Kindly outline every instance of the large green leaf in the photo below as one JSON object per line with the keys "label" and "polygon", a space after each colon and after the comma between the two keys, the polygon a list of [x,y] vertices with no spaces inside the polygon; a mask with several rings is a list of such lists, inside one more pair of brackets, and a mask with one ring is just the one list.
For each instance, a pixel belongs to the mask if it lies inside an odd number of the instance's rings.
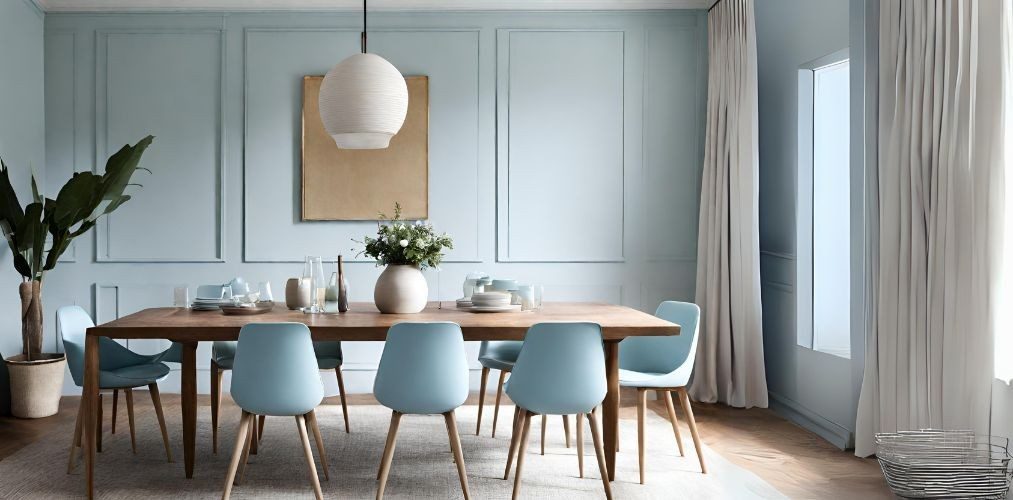
{"label": "large green leaf", "polygon": [[70,180],[63,186],[57,196],[52,214],[52,222],[59,228],[69,228],[88,216],[101,199],[103,178],[90,172],[80,172],[74,174]]}
{"label": "large green leaf", "polygon": [[37,229],[42,227],[42,221],[43,205],[39,203],[31,203],[25,209],[25,213],[21,223],[15,230],[15,238],[18,244],[18,251],[23,252],[34,248],[33,236],[37,233]]}
{"label": "large green leaf", "polygon": [[24,212],[9,178],[9,171],[5,163],[0,158],[0,220],[7,221],[12,230],[21,225],[21,222],[24,216]]}
{"label": "large green leaf", "polygon": [[106,168],[103,178],[103,200],[114,200],[121,197],[137,167],[143,153],[151,143],[154,137],[149,135],[133,146],[125,145],[107,161]]}

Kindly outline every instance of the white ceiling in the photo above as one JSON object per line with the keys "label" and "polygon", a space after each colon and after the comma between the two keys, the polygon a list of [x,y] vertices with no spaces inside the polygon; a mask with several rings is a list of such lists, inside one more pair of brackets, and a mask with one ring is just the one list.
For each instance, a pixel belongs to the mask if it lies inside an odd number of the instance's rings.
{"label": "white ceiling", "polygon": [[[358,0],[34,0],[45,12],[73,12],[188,11],[273,11],[302,10],[345,11],[362,9],[362,3]],[[707,9],[715,0],[371,0],[369,4],[369,10],[454,10],[458,11],[507,10],[643,10],[666,9]]]}

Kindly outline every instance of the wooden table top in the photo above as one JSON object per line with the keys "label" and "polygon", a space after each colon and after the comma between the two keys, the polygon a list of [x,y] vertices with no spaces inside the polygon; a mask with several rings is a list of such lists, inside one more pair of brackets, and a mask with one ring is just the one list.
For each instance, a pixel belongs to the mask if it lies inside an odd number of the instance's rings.
{"label": "wooden table top", "polygon": [[541,310],[530,312],[502,313],[473,313],[457,309],[454,301],[440,303],[432,301],[423,312],[415,314],[380,314],[372,303],[351,303],[348,312],[339,314],[308,314],[289,310],[281,303],[270,312],[252,316],[227,316],[218,311],[195,311],[184,308],[154,308],[141,311],[89,329],[87,334],[123,339],[137,339],[154,338],[185,342],[225,340],[236,340],[243,324],[259,322],[295,322],[307,324],[315,340],[383,341],[391,324],[402,322],[450,321],[460,324],[465,340],[522,340],[529,327],[539,322],[591,322],[601,324],[604,340],[619,340],[632,336],[678,335],[680,326],[628,307],[599,303],[545,303]]}

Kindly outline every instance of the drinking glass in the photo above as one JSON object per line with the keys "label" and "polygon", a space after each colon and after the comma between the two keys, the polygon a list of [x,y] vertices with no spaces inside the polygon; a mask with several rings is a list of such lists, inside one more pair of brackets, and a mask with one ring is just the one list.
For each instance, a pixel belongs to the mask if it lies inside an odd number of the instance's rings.
{"label": "drinking glass", "polygon": [[306,312],[313,313],[318,313],[323,312],[327,284],[322,265],[322,258],[318,256],[307,256],[305,265],[303,278],[309,281],[311,289],[310,299],[311,305]]}
{"label": "drinking glass", "polygon": [[185,308],[189,307],[190,303],[189,298],[189,291],[188,286],[184,285],[180,285],[175,287],[173,291],[173,301],[174,307],[181,308]]}
{"label": "drinking glass", "polygon": [[519,285],[518,287],[517,294],[519,298],[522,311],[535,310],[535,294],[533,285]]}
{"label": "drinking glass", "polygon": [[543,305],[544,289],[543,285],[537,284],[533,285],[534,297],[534,309],[539,310],[541,309]]}
{"label": "drinking glass", "polygon": [[270,282],[260,282],[258,286],[259,292],[259,300],[264,301],[272,301],[274,300]]}

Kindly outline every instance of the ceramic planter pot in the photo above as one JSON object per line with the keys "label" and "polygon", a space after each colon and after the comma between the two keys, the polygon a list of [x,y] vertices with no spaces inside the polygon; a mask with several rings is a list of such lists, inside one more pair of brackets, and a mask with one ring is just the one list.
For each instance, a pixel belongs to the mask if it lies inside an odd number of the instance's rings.
{"label": "ceramic planter pot", "polygon": [[418,267],[406,265],[389,265],[381,274],[376,283],[374,291],[374,301],[380,312],[392,314],[417,313],[425,308],[428,298],[428,287],[424,276]]}
{"label": "ceramic planter pot", "polygon": [[31,362],[23,355],[13,356],[5,360],[9,372],[11,400],[11,412],[13,416],[21,418],[41,418],[56,414],[59,408],[66,365],[65,355],[61,353],[48,354],[44,353],[34,355]]}

